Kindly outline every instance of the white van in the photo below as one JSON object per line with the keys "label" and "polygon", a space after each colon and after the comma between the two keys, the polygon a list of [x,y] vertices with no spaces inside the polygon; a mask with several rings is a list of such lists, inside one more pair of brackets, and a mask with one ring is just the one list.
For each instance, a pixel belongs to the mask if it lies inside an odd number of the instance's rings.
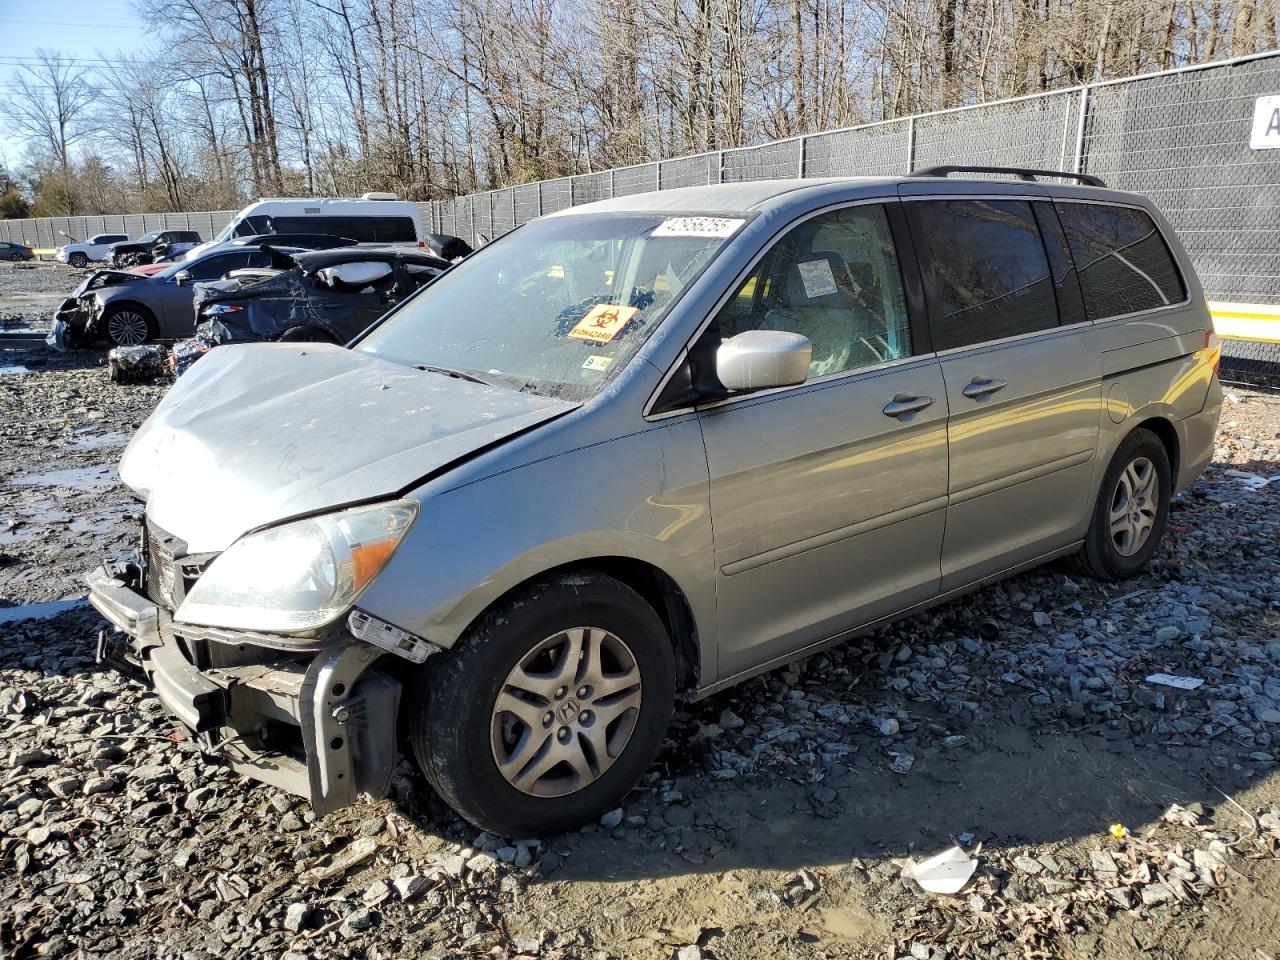
{"label": "white van", "polygon": [[422,226],[417,203],[400,201],[392,193],[367,193],[358,199],[314,198],[265,198],[250,204],[237,213],[223,230],[218,233],[209,246],[239,237],[281,233],[327,234],[348,238],[361,243],[389,243],[422,245],[427,232]]}

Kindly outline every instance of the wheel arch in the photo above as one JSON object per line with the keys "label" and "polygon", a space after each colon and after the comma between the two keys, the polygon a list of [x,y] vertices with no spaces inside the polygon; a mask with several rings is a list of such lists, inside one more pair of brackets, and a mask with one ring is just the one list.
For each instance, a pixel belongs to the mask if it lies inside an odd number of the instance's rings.
{"label": "wheel arch", "polygon": [[1177,429],[1171,420],[1163,416],[1149,416],[1134,425],[1125,435],[1126,437],[1139,429],[1145,429],[1152,433],[1160,440],[1168,455],[1171,474],[1171,489],[1177,489],[1180,461],[1180,442]]}
{"label": "wheel arch", "polygon": [[672,642],[677,671],[677,690],[691,690],[697,687],[704,673],[697,625],[691,604],[684,592],[670,575],[652,563],[632,557],[616,555],[590,557],[567,562],[543,570],[511,586],[477,613],[466,626],[464,633],[489,612],[532,584],[569,573],[594,572],[611,577],[635,590],[661,619]]}

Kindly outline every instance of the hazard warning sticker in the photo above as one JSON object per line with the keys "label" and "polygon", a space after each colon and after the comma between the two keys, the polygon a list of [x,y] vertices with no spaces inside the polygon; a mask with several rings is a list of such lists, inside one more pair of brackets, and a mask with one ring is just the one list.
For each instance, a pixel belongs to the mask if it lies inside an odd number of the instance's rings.
{"label": "hazard warning sticker", "polygon": [[566,335],[571,338],[603,343],[613,340],[639,311],[636,307],[613,304],[597,304]]}

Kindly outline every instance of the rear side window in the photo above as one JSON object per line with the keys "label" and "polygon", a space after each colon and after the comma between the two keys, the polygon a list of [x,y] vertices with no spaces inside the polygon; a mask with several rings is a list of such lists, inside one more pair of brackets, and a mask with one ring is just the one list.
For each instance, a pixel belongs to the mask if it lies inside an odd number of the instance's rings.
{"label": "rear side window", "polygon": [[218,279],[229,271],[247,266],[250,258],[246,253],[237,252],[211,257],[192,266],[189,271],[193,280],[204,281]]}
{"label": "rear side window", "polygon": [[1186,288],[1174,259],[1151,217],[1140,209],[1093,203],[1057,202],[1056,206],[1081,283],[1088,318],[1095,321],[1181,302],[1186,299]]}
{"label": "rear side window", "polygon": [[941,315],[940,328],[934,333],[935,349],[944,350],[1015,336],[1057,326],[1059,321],[1050,268],[1035,216],[1029,202],[1016,200],[917,201],[910,204],[932,258],[935,293]]}
{"label": "rear side window", "polygon": [[273,232],[279,233],[302,232],[323,232],[355,240],[362,243],[378,243],[417,242],[413,219],[406,217],[366,216],[308,216],[304,217],[276,217],[272,219]]}

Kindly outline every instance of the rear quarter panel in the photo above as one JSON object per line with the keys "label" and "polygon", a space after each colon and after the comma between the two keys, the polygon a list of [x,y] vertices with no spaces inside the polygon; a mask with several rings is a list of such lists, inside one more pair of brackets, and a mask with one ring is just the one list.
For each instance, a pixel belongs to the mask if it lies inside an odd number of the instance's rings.
{"label": "rear quarter panel", "polygon": [[1102,352],[1104,405],[1100,437],[1100,453],[1094,478],[1095,493],[1117,446],[1136,426],[1154,417],[1169,421],[1178,437],[1175,489],[1184,489],[1198,474],[1212,450],[1217,405],[1221,398],[1209,354],[1205,350],[1205,336],[1212,324],[1200,281],[1179,239],[1163,215],[1148,201],[1124,194],[1125,202],[1140,205],[1152,216],[1179,265],[1188,294],[1182,304],[1101,321],[1095,324]]}

